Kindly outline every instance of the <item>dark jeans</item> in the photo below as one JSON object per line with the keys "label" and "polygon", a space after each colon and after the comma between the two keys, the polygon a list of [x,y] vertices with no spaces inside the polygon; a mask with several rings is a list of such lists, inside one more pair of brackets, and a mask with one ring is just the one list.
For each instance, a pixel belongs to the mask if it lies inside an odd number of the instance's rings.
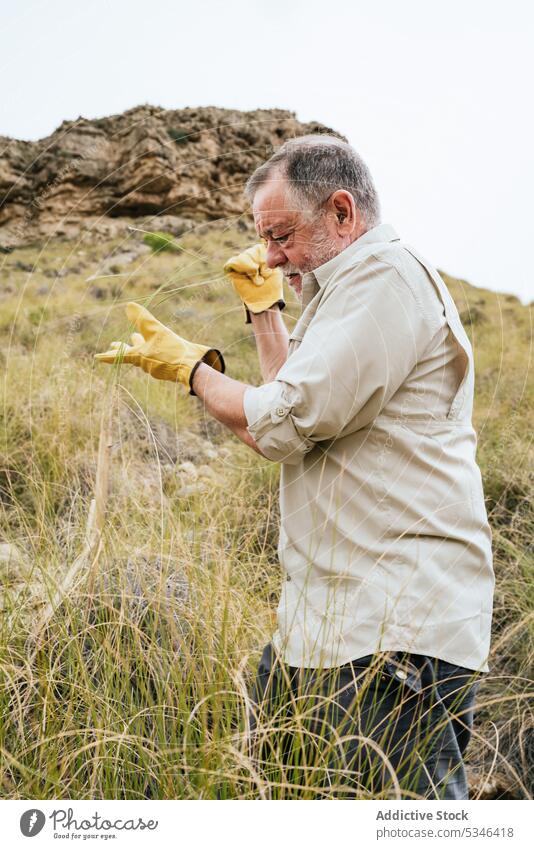
{"label": "dark jeans", "polygon": [[370,655],[330,669],[300,669],[283,664],[270,642],[264,649],[250,696],[251,753],[260,776],[282,789],[291,786],[306,797],[469,799],[463,756],[471,735],[474,701],[481,674],[423,655],[394,652]]}

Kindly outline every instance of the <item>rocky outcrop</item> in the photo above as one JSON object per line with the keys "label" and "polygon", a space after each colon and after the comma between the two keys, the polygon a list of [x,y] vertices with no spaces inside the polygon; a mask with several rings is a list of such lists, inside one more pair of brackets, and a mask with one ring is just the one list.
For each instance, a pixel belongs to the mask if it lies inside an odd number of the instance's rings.
{"label": "rocky outcrop", "polygon": [[0,136],[0,249],[25,244],[48,237],[76,237],[81,228],[90,228],[92,235],[114,236],[117,219],[164,215],[198,222],[240,216],[247,207],[242,192],[245,181],[255,167],[263,161],[287,138],[308,133],[333,131],[317,123],[301,124],[292,112],[274,109],[245,112],[211,107],[169,110],[146,105],[103,119],[66,121],[49,137],[35,142],[25,142]]}

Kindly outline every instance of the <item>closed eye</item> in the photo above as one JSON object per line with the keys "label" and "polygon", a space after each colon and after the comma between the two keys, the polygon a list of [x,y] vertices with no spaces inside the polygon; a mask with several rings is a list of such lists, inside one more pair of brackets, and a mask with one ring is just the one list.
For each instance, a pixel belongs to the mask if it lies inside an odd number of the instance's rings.
{"label": "closed eye", "polygon": [[272,240],[278,243],[281,243],[286,242],[290,235],[290,232],[286,234],[275,238],[274,236]]}

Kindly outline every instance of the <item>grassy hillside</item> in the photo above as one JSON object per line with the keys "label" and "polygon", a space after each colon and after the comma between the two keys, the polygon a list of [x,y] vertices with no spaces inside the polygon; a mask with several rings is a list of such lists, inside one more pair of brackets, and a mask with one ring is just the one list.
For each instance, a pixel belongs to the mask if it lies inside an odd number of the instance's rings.
{"label": "grassy hillside", "polygon": [[[75,243],[55,242],[0,257],[0,336],[4,377],[0,410],[0,563],[2,582],[1,795],[10,798],[204,798],[227,797],[306,798],[312,791],[283,773],[266,783],[251,766],[240,724],[246,708],[246,686],[272,630],[281,577],[276,557],[278,468],[252,453],[204,413],[201,402],[174,385],[153,380],[127,365],[119,371],[94,363],[92,355],[126,334],[125,302],[141,299],[161,320],[186,337],[223,348],[229,375],[253,383],[261,383],[254,342],[238,301],[220,273],[224,259],[252,242],[252,231],[213,224],[179,238],[181,252],[147,250],[139,233],[104,243],[92,243],[90,234]],[[480,691],[478,720],[469,762],[474,795],[521,798],[533,793],[533,744],[532,661],[534,656],[532,514],[533,311],[512,297],[494,294],[446,277],[474,345],[477,369],[476,424],[487,500],[494,536],[497,585],[491,670]],[[94,487],[101,416],[112,405],[109,487],[103,541],[30,652],[28,635],[82,548]],[[288,292],[287,324],[292,325],[299,308]]]}

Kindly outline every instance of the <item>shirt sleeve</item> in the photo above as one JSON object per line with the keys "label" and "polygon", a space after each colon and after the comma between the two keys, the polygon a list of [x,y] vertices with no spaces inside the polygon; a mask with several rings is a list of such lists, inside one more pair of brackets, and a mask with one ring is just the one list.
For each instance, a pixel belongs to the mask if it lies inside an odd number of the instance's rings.
{"label": "shirt sleeve", "polygon": [[422,309],[417,294],[395,267],[374,258],[372,262],[364,261],[349,274],[329,284],[299,346],[288,358],[273,381],[245,392],[244,409],[250,433],[264,456],[273,461],[295,464],[308,452],[325,441],[340,438],[370,424],[407,378],[440,327],[438,316],[432,317]]}

